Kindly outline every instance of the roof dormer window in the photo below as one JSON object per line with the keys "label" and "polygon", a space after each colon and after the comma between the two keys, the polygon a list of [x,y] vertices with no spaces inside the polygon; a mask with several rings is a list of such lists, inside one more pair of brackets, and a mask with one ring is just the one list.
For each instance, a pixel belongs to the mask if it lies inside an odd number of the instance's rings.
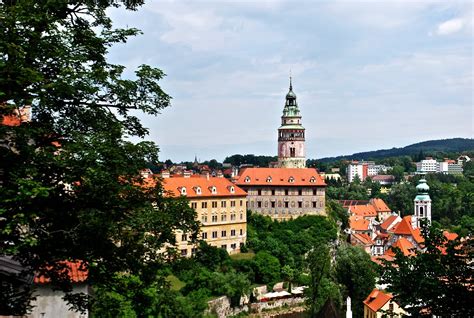
{"label": "roof dormer window", "polygon": [[184,187],[182,187],[180,193],[182,194],[180,195],[186,196],[187,194],[186,188]]}
{"label": "roof dormer window", "polygon": [[232,193],[235,193],[235,189],[234,186],[230,186],[229,190],[231,194]]}
{"label": "roof dormer window", "polygon": [[214,186],[212,186],[209,188],[212,194],[216,194],[217,192],[217,188]]}
{"label": "roof dormer window", "polygon": [[271,183],[272,181],[272,180],[271,176],[268,176],[266,180],[267,183]]}
{"label": "roof dormer window", "polygon": [[196,194],[201,195],[202,193],[202,191],[200,187],[198,186],[194,188],[196,189],[195,190]]}
{"label": "roof dormer window", "polygon": [[315,182],[315,177],[313,177],[315,176],[311,177],[310,182],[313,183]]}
{"label": "roof dormer window", "polygon": [[291,175],[291,178],[290,176],[288,182],[290,183],[294,183],[294,179]]}
{"label": "roof dormer window", "polygon": [[250,178],[251,177],[247,176],[244,181],[247,183],[251,182],[250,181]]}

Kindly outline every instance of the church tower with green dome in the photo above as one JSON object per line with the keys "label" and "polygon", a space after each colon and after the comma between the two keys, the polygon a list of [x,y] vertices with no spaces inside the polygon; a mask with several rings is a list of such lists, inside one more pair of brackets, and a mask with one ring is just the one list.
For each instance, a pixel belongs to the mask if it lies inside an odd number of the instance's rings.
{"label": "church tower with green dome", "polygon": [[301,116],[296,99],[296,95],[293,91],[292,83],[292,79],[290,76],[290,82],[289,91],[286,96],[286,100],[283,112],[281,125],[278,130],[278,166],[282,168],[306,168],[305,147],[305,129],[301,124]]}
{"label": "church tower with green dome", "polygon": [[419,180],[417,187],[416,185],[417,194],[414,200],[414,214],[416,218],[417,226],[419,227],[421,223],[420,220],[424,219],[430,223],[431,223],[431,199],[428,193],[429,187],[426,180],[423,178]]}

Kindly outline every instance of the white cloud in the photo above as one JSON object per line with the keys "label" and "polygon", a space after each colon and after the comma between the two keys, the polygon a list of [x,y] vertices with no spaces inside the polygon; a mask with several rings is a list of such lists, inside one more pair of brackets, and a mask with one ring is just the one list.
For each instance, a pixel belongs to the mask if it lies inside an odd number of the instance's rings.
{"label": "white cloud", "polygon": [[437,34],[442,35],[447,35],[458,32],[459,31],[464,27],[465,23],[462,18],[456,18],[444,22],[438,25],[437,32]]}

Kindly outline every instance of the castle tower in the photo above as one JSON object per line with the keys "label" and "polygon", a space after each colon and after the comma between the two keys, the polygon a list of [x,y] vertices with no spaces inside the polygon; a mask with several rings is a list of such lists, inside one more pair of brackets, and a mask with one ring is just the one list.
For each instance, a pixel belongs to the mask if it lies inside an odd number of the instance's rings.
{"label": "castle tower", "polygon": [[282,117],[282,123],[278,130],[278,166],[284,168],[306,168],[305,150],[305,129],[301,124],[301,117],[296,98],[296,96],[292,89],[292,80],[290,76],[290,85],[288,94],[286,96],[286,101]]}
{"label": "castle tower", "polygon": [[417,223],[418,228],[421,224],[420,220],[424,219],[431,223],[431,200],[429,194],[428,195],[429,187],[424,178],[419,180],[417,187],[416,185],[417,194],[414,200],[414,213]]}

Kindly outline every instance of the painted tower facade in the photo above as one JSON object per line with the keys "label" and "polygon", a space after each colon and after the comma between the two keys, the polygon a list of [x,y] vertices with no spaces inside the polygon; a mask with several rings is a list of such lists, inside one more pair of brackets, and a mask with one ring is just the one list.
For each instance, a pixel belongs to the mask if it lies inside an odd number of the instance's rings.
{"label": "painted tower facade", "polygon": [[417,194],[414,200],[414,214],[416,218],[417,226],[420,227],[422,218],[429,222],[431,224],[431,199],[428,193],[429,189],[426,180],[423,178],[419,180],[417,187],[416,185]]}
{"label": "painted tower facade", "polygon": [[301,124],[301,117],[296,98],[296,94],[293,92],[292,85],[292,80],[290,76],[290,84],[289,91],[287,95],[282,117],[282,123],[278,130],[278,166],[284,168],[306,168],[305,149],[305,129]]}

